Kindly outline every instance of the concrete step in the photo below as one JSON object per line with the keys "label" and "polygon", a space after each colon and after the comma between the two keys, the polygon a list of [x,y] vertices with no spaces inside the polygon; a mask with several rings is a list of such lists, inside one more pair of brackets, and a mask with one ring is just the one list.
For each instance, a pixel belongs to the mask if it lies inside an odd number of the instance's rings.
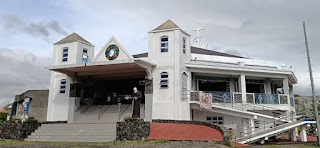
{"label": "concrete step", "polygon": [[92,124],[86,123],[79,123],[81,124],[75,123],[66,123],[64,124],[42,124],[41,127],[51,127],[56,126],[60,127],[64,126],[69,127],[99,127],[112,126],[116,126],[116,124],[114,123],[96,123],[98,124],[90,123]]}
{"label": "concrete step", "polygon": [[36,130],[24,140],[27,141],[40,141],[61,142],[103,142],[112,141],[116,139],[116,124],[114,123],[110,123],[106,124],[44,124]]}
{"label": "concrete step", "polygon": [[103,133],[112,132],[116,132],[116,130],[114,129],[107,130],[95,129],[73,129],[69,130],[65,129],[44,129],[40,130],[36,130],[35,133],[48,133],[46,132],[55,133],[62,133],[66,132],[71,133],[81,133],[79,132],[86,133]]}
{"label": "concrete step", "polygon": [[65,133],[61,132],[36,132],[38,133],[33,133],[30,135],[35,136],[50,136],[57,135],[66,136],[70,135],[91,136],[116,136],[116,132],[99,133],[95,132],[79,132],[75,133],[63,132]]}
{"label": "concrete step", "polygon": [[45,138],[41,139],[43,138],[36,139],[32,138],[28,138],[24,140],[27,141],[36,141],[51,142],[106,142],[113,141],[116,139],[114,138],[109,139],[103,138],[96,139],[80,138]]}
{"label": "concrete step", "polygon": [[83,138],[90,139],[111,139],[115,138],[113,136],[109,136],[103,135],[104,136],[98,135],[100,136],[89,135],[91,136],[83,135],[32,135],[28,136],[28,138],[35,139],[42,139],[57,138],[65,138],[80,139],[85,139]]}
{"label": "concrete step", "polygon": [[107,131],[111,131],[115,130],[116,127],[96,127],[98,128],[92,127],[60,127],[62,128],[56,127],[40,127],[36,130],[96,130]]}

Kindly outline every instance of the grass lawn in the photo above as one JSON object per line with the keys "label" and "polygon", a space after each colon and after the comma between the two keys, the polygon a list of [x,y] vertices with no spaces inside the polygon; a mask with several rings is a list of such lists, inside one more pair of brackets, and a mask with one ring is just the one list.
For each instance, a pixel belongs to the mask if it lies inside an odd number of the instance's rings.
{"label": "grass lawn", "polygon": [[24,141],[6,140],[0,140],[0,146],[23,146],[25,147],[29,145],[29,146],[36,145],[45,145],[57,147],[58,146],[90,146],[94,147],[113,146],[131,146],[154,145],[163,144],[169,142],[166,140],[162,140],[144,141],[125,141],[127,142],[119,141],[115,141],[102,143],[90,142],[34,142]]}
{"label": "grass lawn", "polygon": [[[220,148],[225,148],[230,147],[217,142],[203,142],[181,141],[173,141],[163,140],[141,141],[116,141],[101,143],[79,142],[34,142],[22,141],[4,140],[0,140],[0,147],[34,147],[38,148],[39,147],[51,148],[62,147],[95,147],[93,148],[100,147],[118,147],[135,148],[140,147],[151,148],[155,147],[162,148],[190,148],[188,147],[196,148],[201,147],[209,148],[213,147]],[[257,148],[313,148],[317,147],[316,143],[307,143],[303,144],[299,144],[279,145],[254,145],[250,147]]]}

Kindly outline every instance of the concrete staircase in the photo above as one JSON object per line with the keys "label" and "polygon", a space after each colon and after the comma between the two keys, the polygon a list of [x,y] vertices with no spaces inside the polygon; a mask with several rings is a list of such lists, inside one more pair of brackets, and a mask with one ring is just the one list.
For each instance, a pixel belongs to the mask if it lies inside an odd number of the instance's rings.
{"label": "concrete staircase", "polygon": [[43,124],[33,133],[26,138],[25,141],[38,141],[59,142],[105,142],[112,141],[116,140],[116,124],[114,123],[106,123],[102,124]]}
{"label": "concrete staircase", "polygon": [[[74,122],[77,123],[99,123],[112,122],[116,122],[123,121],[125,117],[131,117],[132,115],[132,105],[130,104],[124,104],[121,106],[120,113],[119,110],[119,106],[117,105],[107,105],[109,106],[98,105],[86,106],[82,107],[81,113],[79,113]],[[140,109],[140,113],[142,120],[144,117],[144,104],[141,104]]]}
{"label": "concrete staircase", "polygon": [[262,138],[264,139],[280,133],[282,133],[295,128],[301,125],[306,124],[314,124],[317,122],[313,121],[294,121],[290,123],[286,123],[264,131],[256,133],[257,134],[252,134],[242,138],[237,139],[238,142],[239,140],[239,143],[243,143],[243,144],[251,142],[251,143],[262,139]]}

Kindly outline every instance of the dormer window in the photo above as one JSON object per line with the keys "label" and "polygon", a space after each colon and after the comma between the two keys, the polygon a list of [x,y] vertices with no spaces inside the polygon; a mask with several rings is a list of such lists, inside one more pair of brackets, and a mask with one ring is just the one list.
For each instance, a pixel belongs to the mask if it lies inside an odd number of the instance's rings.
{"label": "dormer window", "polygon": [[68,48],[63,48],[62,57],[62,62],[67,62],[68,58]]}
{"label": "dormer window", "polygon": [[164,36],[162,37],[161,38],[161,52],[168,52],[168,36]]}
{"label": "dormer window", "polygon": [[183,37],[182,46],[183,52],[185,55],[186,51],[186,39],[187,38]]}
{"label": "dormer window", "polygon": [[166,72],[162,72],[160,75],[160,88],[168,88],[168,82],[169,84],[168,80],[169,82],[168,77],[168,73]]}
{"label": "dormer window", "polygon": [[89,62],[88,61],[88,50],[87,49],[83,49],[82,61],[85,63]]}

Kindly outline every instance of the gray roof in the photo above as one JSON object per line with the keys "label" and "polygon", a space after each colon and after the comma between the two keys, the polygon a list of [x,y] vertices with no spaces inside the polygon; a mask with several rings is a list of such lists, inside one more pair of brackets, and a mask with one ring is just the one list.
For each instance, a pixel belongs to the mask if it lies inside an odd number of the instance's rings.
{"label": "gray roof", "polygon": [[210,55],[221,56],[228,57],[241,58],[245,58],[243,57],[234,55],[220,52],[215,51],[201,48],[191,46],[191,53],[199,54]]}
{"label": "gray roof", "polygon": [[[221,56],[228,57],[241,58],[245,58],[243,57],[234,55],[220,52],[215,51],[201,48],[191,46],[191,53],[198,54],[210,55]],[[148,52],[144,53],[133,55],[134,58],[139,58],[148,57],[148,53],[146,53]]]}
{"label": "gray roof", "polygon": [[74,33],[70,34],[70,35],[55,43],[56,44],[61,44],[68,43],[72,42],[79,41],[92,45],[92,44],[76,33]]}
{"label": "gray roof", "polygon": [[169,19],[168,20],[153,30],[151,31],[163,30],[172,29],[179,28],[174,22]]}

